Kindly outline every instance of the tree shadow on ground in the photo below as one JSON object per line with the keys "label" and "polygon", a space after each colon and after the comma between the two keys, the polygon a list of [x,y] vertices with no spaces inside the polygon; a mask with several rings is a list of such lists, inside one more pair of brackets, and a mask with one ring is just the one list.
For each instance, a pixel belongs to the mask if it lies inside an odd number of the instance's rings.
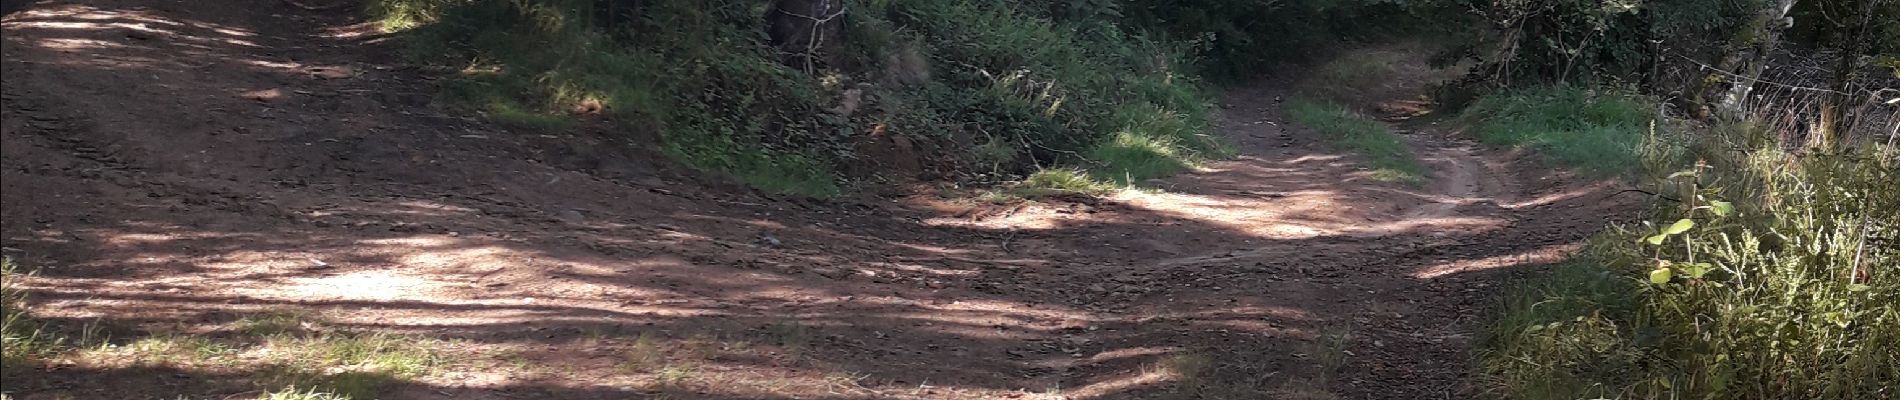
{"label": "tree shadow on ground", "polygon": [[[1210,357],[1208,379],[1239,382],[1253,393],[1284,387],[1313,356],[1310,342],[1339,330],[1357,330],[1343,377],[1322,389],[1367,398],[1452,372],[1420,370],[1439,360],[1462,359],[1455,323],[1469,320],[1482,296],[1464,275],[1520,263],[1460,269],[1460,261],[1504,258],[1578,239],[1602,222],[1592,218],[1539,223],[1536,211],[1477,204],[1462,213],[1496,217],[1482,230],[1423,224],[1366,227],[1397,213],[1385,206],[1430,201],[1417,190],[1360,182],[1350,159],[1300,146],[1277,146],[1278,135],[1239,140],[1249,150],[1241,162],[1171,180],[1169,197],[1095,201],[1027,216],[1032,228],[1002,227],[923,205],[895,206],[883,199],[813,201],[701,188],[702,178],[645,162],[655,154],[587,149],[620,145],[611,138],[579,135],[557,143],[435,110],[422,72],[383,62],[377,38],[331,34],[356,17],[313,13],[277,3],[196,2],[156,5],[102,0],[41,2],[6,17],[5,198],[5,246],[39,274],[28,281],[36,312],[70,325],[100,322],[129,338],[168,330],[205,334],[250,315],[287,310],[319,314],[328,327],[458,341],[479,352],[519,354],[535,364],[579,372],[467,386],[401,381],[387,389],[391,398],[771,398],[788,396],[724,382],[761,374],[809,383],[844,376],[843,395],[802,388],[798,398],[982,397],[1056,389],[1104,398],[1157,396],[1192,378],[1168,361],[1184,353]],[[232,394],[250,390],[246,376],[180,367],[9,370],[9,380],[52,393]],[[692,359],[706,370],[693,384],[658,386],[653,372],[626,373],[617,368],[645,336],[677,348],[699,341],[758,344],[760,351],[720,353]],[[1283,222],[1271,229],[1220,219],[1224,213],[1257,211]],[[1582,195],[1538,206],[1556,210],[1595,207]],[[1202,206],[1170,209],[1151,207],[1157,200]],[[1406,200],[1356,204],[1377,193]],[[1382,304],[1392,298],[1420,299],[1420,304]]]}

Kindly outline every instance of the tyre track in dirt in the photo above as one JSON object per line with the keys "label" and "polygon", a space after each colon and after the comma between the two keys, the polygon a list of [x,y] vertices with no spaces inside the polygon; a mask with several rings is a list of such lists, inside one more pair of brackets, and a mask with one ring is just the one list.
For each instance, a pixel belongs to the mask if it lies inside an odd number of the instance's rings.
{"label": "tyre track in dirt", "polygon": [[[1181,349],[1213,365],[1194,383],[1174,391],[1207,398],[1461,398],[1483,389],[1471,386],[1467,360],[1476,322],[1509,271],[1556,261],[1606,221],[1596,213],[1612,213],[1628,203],[1588,203],[1615,183],[1587,180],[1546,168],[1522,154],[1484,150],[1428,122],[1396,122],[1405,142],[1431,171],[1426,184],[1413,188],[1373,181],[1346,156],[1327,154],[1314,133],[1283,125],[1279,107],[1287,86],[1270,83],[1231,92],[1220,129],[1243,150],[1238,160],[1212,163],[1203,171],[1168,180],[1168,194],[1125,194],[1116,199],[1137,207],[1216,221],[1260,234],[1241,243],[1174,238],[1163,227],[1132,243],[1173,242],[1164,248],[1199,248],[1194,254],[1091,266],[1088,291],[1107,293],[1085,301],[1112,310],[1101,314],[1113,331],[1148,331],[1142,334],[1090,334],[1084,340],[1114,343],[1108,347]],[[1078,366],[1087,371],[1122,369],[1123,376],[1141,379],[1129,366],[1106,362]],[[1188,335],[1155,334],[1198,324],[1222,326]],[[1241,194],[1209,202],[1219,194]],[[1330,351],[1344,359],[1327,360]]]}

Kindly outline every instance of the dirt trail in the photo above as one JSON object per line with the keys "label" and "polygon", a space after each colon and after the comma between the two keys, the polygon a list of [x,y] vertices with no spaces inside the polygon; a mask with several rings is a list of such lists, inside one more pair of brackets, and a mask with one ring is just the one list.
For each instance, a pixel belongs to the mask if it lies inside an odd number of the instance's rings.
{"label": "dirt trail", "polygon": [[[98,323],[119,338],[170,332],[229,338],[229,323],[246,315],[284,310],[310,314],[328,329],[389,332],[453,341],[458,361],[445,371],[393,384],[386,399],[642,398],[1455,398],[1471,389],[1464,375],[1472,328],[1502,274],[1557,259],[1619,208],[1607,188],[1418,127],[1406,138],[1436,172],[1422,189],[1381,183],[1280,116],[1285,85],[1266,81],[1228,93],[1220,125],[1243,155],[1163,182],[1161,192],[1128,192],[1105,198],[996,207],[922,195],[817,202],[760,195],[680,172],[606,134],[545,135],[514,132],[445,110],[431,99],[433,74],[396,63],[389,43],[345,9],[314,12],[282,2],[57,0],[8,6],[4,29],[3,211],[6,252],[40,273],[29,280],[37,315],[74,324]],[[250,369],[227,365],[77,363],[4,371],[6,390],[23,398],[218,398],[249,393]],[[623,365],[643,336],[663,343],[662,361],[691,372],[682,378]]]}

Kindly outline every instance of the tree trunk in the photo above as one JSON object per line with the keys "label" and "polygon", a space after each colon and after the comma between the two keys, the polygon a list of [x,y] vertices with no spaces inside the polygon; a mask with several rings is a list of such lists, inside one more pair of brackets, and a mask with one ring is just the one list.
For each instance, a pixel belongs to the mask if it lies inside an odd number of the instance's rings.
{"label": "tree trunk", "polygon": [[1839,58],[1829,88],[1835,92],[1829,94],[1822,107],[1820,118],[1809,137],[1809,148],[1828,149],[1834,146],[1845,129],[1850,127],[1846,110],[1852,97],[1849,93],[1854,76],[1861,66],[1860,56],[1868,47],[1868,34],[1873,24],[1872,15],[1880,0],[1859,0],[1857,11],[1845,21],[1854,25],[1836,27],[1839,31],[1836,46]]}
{"label": "tree trunk", "polygon": [[1704,100],[1713,103],[1716,117],[1723,120],[1735,121],[1744,118],[1746,101],[1754,83],[1758,80],[1769,58],[1779,43],[1781,32],[1790,25],[1788,14],[1797,0],[1774,0],[1753,17],[1734,45],[1715,67],[1719,70],[1698,93]]}

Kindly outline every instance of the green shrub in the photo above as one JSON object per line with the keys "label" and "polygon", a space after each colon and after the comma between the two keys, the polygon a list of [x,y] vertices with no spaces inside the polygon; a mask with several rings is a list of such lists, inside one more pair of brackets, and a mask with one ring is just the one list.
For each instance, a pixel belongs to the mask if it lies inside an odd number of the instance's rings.
{"label": "green shrub", "polygon": [[1297,96],[1288,103],[1288,110],[1294,122],[1316,130],[1333,146],[1359,154],[1364,157],[1375,178],[1387,181],[1417,184],[1423,181],[1424,169],[1406,145],[1383,123],[1339,105]]}
{"label": "green shrub", "polygon": [[1601,175],[1633,174],[1643,164],[1642,151],[1650,139],[1650,125],[1655,115],[1648,101],[1635,96],[1596,92],[1578,87],[1562,86],[1543,86],[1508,91],[1481,98],[1463,112],[1464,118],[1474,124],[1478,138],[1488,144],[1530,147],[1556,163]]}
{"label": "green shrub", "polygon": [[1732,399],[1887,398],[1897,395],[1891,385],[1900,375],[1900,255],[1900,247],[1886,241],[1900,234],[1892,216],[1900,214],[1900,165],[1873,149],[1859,154],[1792,157],[1770,148],[1760,150],[1707,152],[1696,168],[1670,175],[1663,183],[1670,197],[1655,215],[1656,225],[1624,227],[1605,235],[1577,264],[1531,282],[1506,301],[1481,345],[1481,374],[1489,387],[1505,397],[1527,399],[1623,398],[1636,399],[1711,398]]}
{"label": "green shrub", "polygon": [[[608,0],[377,0],[371,10],[381,13],[387,27],[407,27],[411,52],[424,61],[466,68],[446,89],[460,103],[501,123],[532,130],[561,131],[595,114],[623,130],[659,133],[667,154],[694,168],[725,172],[762,189],[816,196],[841,191],[838,170],[857,159],[855,138],[870,130],[950,145],[927,157],[960,159],[984,168],[985,179],[1014,177],[1053,166],[1088,167],[1093,175],[1145,178],[1223,152],[1221,145],[1204,134],[1208,101],[1194,78],[1179,72],[1187,47],[1113,29],[1116,13],[1072,13],[1060,20],[1022,4],[996,0],[848,0],[843,50],[814,72],[785,66],[763,34],[769,2],[740,0],[619,2]],[[1143,142],[1149,152],[1136,159],[1114,147],[1131,140]],[[847,92],[864,103],[856,112],[833,111]],[[958,147],[987,145],[981,152]]]}
{"label": "green shrub", "polygon": [[[1183,51],[1164,43],[1110,31],[1084,31],[1036,17],[998,1],[911,1],[892,3],[896,24],[916,30],[931,53],[943,61],[935,92],[927,94],[930,107],[945,120],[973,125],[988,137],[1021,144],[1013,172],[1023,173],[1054,165],[1086,164],[1092,175],[1143,179],[1180,170],[1165,164],[1186,165],[1198,159],[1226,155],[1225,148],[1205,134],[1208,106],[1194,79],[1179,72]],[[1133,141],[1142,142],[1148,151],[1139,155],[1120,147]]]}

